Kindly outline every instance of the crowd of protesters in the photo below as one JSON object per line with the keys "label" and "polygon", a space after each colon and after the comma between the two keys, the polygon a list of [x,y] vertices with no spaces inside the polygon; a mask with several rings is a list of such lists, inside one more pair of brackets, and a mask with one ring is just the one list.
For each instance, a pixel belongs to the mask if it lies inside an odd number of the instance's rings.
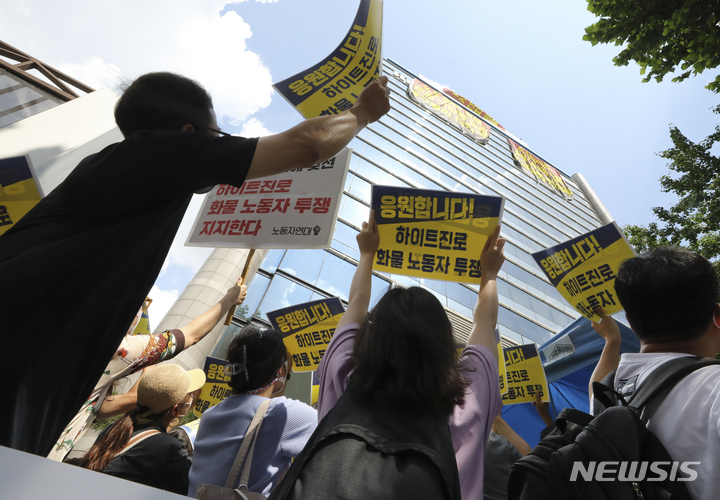
{"label": "crowd of protesters", "polygon": [[[192,195],[220,182],[240,186],[243,181],[312,165],[336,154],[363,128],[389,111],[387,79],[381,76],[361,93],[354,107],[338,115],[308,120],[282,133],[258,139],[220,136],[210,97],[198,83],[170,73],[150,73],[137,79],[118,101],[115,116],[125,140],[83,160],[61,184],[0,239],[0,303],[9,310],[22,311],[31,296],[41,298],[45,314],[14,314],[3,317],[3,330],[11,352],[23,352],[22,343],[33,342],[33,355],[11,357],[2,364],[3,400],[11,402],[12,411],[0,413],[0,445],[62,460],[96,417],[123,416],[105,429],[77,466],[197,498],[236,488],[276,499],[327,498],[504,498],[509,465],[531,450],[502,418],[495,333],[498,313],[497,276],[505,259],[500,225],[477,252],[483,272],[471,333],[458,358],[451,323],[439,299],[422,287],[392,288],[370,309],[372,265],[380,240],[373,212],[358,234],[359,263],[351,284],[347,308],[317,370],[320,386],[317,409],[283,396],[292,372],[292,360],[278,331],[250,325],[237,334],[228,348],[225,368],[233,394],[203,414],[196,437],[184,445],[171,434],[196,401],[205,379],[201,370],[186,370],[163,362],[202,339],[248,292],[240,280],[216,305],[184,327],[149,336],[125,336],[127,328],[159,271]],[[635,375],[635,388],[666,360],[689,355],[712,357],[720,350],[720,317],[717,276],[707,259],[678,248],[662,248],[622,264],[616,280],[617,294],[642,345],[642,352],[620,355],[619,329],[613,318],[598,310],[603,322],[594,326],[607,343],[590,383],[617,369],[617,386]],[[705,466],[689,489],[696,500],[720,489],[712,459],[720,456],[720,369],[711,365],[682,380],[659,408],[650,425],[677,461],[702,456]],[[143,374],[126,394],[111,395],[112,384],[136,371]],[[546,425],[554,424],[540,397],[535,404]],[[63,377],[54,376],[59,356],[63,360]]]}

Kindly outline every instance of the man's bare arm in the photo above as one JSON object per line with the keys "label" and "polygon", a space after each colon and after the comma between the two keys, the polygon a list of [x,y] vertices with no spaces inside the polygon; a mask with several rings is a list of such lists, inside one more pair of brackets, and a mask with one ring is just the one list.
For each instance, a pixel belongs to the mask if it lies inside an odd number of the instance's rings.
{"label": "man's bare arm", "polygon": [[259,139],[247,177],[249,179],[269,176],[298,168],[306,168],[332,157],[341,151],[365,126],[377,120],[390,110],[388,80],[383,76],[374,81],[363,90],[353,107],[337,115],[320,117],[307,120],[284,132]]}

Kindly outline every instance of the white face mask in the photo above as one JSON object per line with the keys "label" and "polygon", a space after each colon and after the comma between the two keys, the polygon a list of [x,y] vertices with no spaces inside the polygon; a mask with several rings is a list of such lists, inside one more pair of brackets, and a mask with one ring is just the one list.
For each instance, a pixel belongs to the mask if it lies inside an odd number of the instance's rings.
{"label": "white face mask", "polygon": [[281,395],[283,392],[285,387],[287,374],[288,372],[288,362],[287,359],[284,363],[285,371],[285,375],[283,376],[278,377],[277,381],[275,383],[281,382],[280,388],[273,391],[270,397],[275,397]]}

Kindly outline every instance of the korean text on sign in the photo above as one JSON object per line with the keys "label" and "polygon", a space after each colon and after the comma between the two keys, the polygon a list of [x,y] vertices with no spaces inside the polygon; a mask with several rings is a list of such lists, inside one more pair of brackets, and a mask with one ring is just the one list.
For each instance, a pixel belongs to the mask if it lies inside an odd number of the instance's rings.
{"label": "korean text on sign", "polygon": [[380,245],[373,264],[373,269],[396,274],[456,282],[479,283],[481,277],[480,254],[485,242],[502,218],[504,198],[460,193],[385,186],[373,186],[371,206],[374,210],[380,236]]}
{"label": "korean text on sign", "polygon": [[549,402],[549,394],[547,381],[536,344],[528,344],[504,349],[504,357],[506,368],[507,390],[502,396],[504,405],[530,402],[534,402],[536,392],[540,392],[543,401]]}
{"label": "korean text on sign", "polygon": [[231,377],[225,373],[224,368],[226,362],[220,359],[211,357],[206,357],[205,365],[203,369],[206,375],[206,382],[203,387],[201,394],[196,403],[193,412],[199,417],[208,409],[218,404],[227,397],[231,395],[232,391],[228,383]]}
{"label": "korean text on sign", "polygon": [[614,288],[616,273],[621,262],[636,255],[618,226],[613,222],[569,241],[534,254],[533,257],[551,282],[568,302],[584,316],[596,322],[600,319],[594,312],[595,307],[601,306],[606,314],[612,314],[622,309]]}
{"label": "korean text on sign", "polygon": [[507,378],[507,372],[504,355],[504,351],[501,340],[501,336],[499,331],[496,327],[495,334],[495,338],[498,354],[499,382],[501,395],[506,393],[508,391]]}
{"label": "korean text on sign", "polygon": [[338,323],[344,312],[342,302],[337,298],[330,298],[301,304],[266,313],[268,318],[274,328],[282,333],[284,342],[293,359],[293,370],[299,372],[316,370],[333,336]]}
{"label": "korean text on sign", "polygon": [[351,108],[364,88],[380,75],[382,56],[381,48],[383,4],[383,0],[361,0],[355,19],[347,34],[332,53],[313,66],[272,86],[306,118],[337,114]]}

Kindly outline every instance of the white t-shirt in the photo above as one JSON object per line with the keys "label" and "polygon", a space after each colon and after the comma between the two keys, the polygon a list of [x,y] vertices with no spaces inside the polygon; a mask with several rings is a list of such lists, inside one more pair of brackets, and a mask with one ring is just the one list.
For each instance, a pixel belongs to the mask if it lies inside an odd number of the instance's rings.
{"label": "white t-shirt", "polygon": [[[701,462],[690,467],[697,472],[697,480],[684,482],[694,500],[715,499],[720,495],[720,475],[716,470],[720,462],[720,365],[713,365],[699,369],[680,380],[663,401],[649,421],[648,428],[658,437],[669,453],[674,462]],[[654,369],[669,360],[690,355],[679,353],[627,353],[622,355],[615,379],[615,388],[624,395],[628,396],[641,385]]]}

